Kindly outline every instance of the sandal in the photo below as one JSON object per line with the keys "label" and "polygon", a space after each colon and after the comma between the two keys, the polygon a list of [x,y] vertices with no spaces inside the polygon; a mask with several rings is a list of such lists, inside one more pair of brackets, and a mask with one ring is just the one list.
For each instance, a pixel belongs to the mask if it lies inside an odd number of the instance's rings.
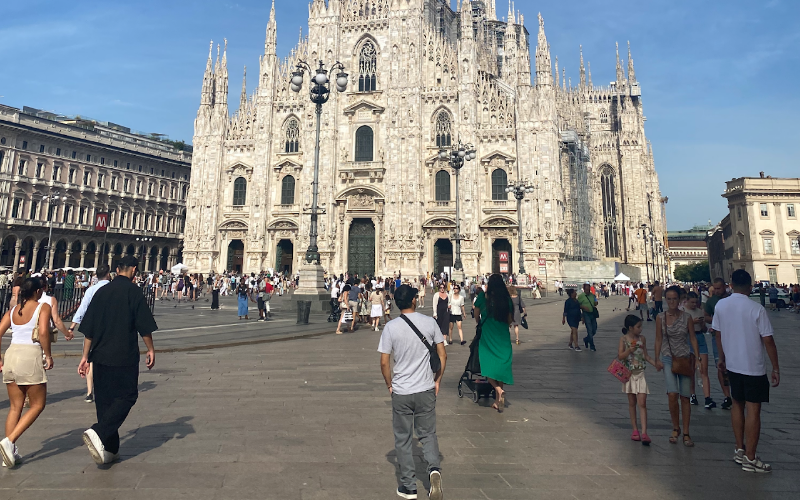
{"label": "sandal", "polygon": [[683,434],[683,442],[684,446],[689,447],[694,447],[694,443],[691,438],[689,434]]}
{"label": "sandal", "polygon": [[634,430],[632,433],[631,438],[632,441],[639,441],[642,439],[638,430]]}
{"label": "sandal", "polygon": [[518,339],[516,339],[516,344],[519,345],[520,344],[520,340]]}
{"label": "sandal", "polygon": [[498,413],[502,413],[504,411],[505,403],[505,391],[504,391],[498,396],[497,403],[497,409]]}
{"label": "sandal", "polygon": [[669,439],[670,444],[677,444],[678,437],[680,434],[680,429],[673,429],[672,434]]}

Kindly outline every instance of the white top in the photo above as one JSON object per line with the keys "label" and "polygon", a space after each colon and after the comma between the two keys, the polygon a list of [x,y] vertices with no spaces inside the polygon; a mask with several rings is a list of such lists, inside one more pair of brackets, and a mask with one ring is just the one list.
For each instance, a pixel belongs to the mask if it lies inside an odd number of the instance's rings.
{"label": "white top", "polygon": [[712,328],[718,332],[721,337],[727,369],[738,374],[753,376],[761,376],[766,375],[766,364],[762,337],[773,336],[773,330],[766,311],[761,305],[751,300],[743,294],[735,293],[729,297],[719,300],[715,308],[712,324]]}
{"label": "white top", "polygon": [[451,308],[450,315],[463,315],[462,309],[465,303],[464,295],[460,292],[458,297],[451,296],[450,303]]}
{"label": "white top", "polygon": [[[430,353],[424,344],[403,319],[398,317],[386,323],[381,335],[378,348],[379,352],[393,355],[394,361],[392,383],[393,393],[400,395],[408,395],[427,391],[435,388],[434,375],[430,367]],[[430,317],[415,312],[406,315],[431,345],[442,343],[444,339],[436,322]]]}
{"label": "white top", "polygon": [[101,288],[109,283],[111,281],[105,279],[87,289],[78,309],[75,314],[72,320],[73,323],[80,324],[82,321],[95,293]]}
{"label": "white top", "polygon": [[19,306],[14,307],[11,312],[11,323],[12,335],[11,344],[18,344],[35,345],[32,341],[32,333],[35,326],[35,321],[38,321],[42,303],[40,302],[30,320],[26,323],[22,325],[15,324],[14,320],[20,316],[15,316],[16,310]]}

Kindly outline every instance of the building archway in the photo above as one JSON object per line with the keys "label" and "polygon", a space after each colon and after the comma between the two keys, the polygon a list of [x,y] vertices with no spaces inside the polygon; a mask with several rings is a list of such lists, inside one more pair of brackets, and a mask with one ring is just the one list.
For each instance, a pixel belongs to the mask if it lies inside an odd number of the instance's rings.
{"label": "building archway", "polygon": [[[445,270],[445,268],[452,268],[453,264],[453,245],[451,241],[447,239],[439,239],[434,243],[433,252],[433,261],[434,271],[437,276],[440,276]],[[449,276],[452,270],[448,270],[448,274]]]}
{"label": "building archway", "polygon": [[86,246],[86,253],[84,259],[84,267],[89,268],[96,267],[97,253],[97,249],[96,244],[91,240]]}
{"label": "building archway", "polygon": [[15,254],[16,250],[16,245],[17,239],[14,235],[10,235],[5,238],[0,246],[0,266],[12,267],[14,263]]}
{"label": "building archway", "polygon": [[371,219],[357,218],[352,221],[349,229],[348,238],[348,271],[351,275],[366,276],[374,275],[375,271],[376,240],[375,237],[375,226]]}
{"label": "building archway", "polygon": [[164,246],[161,251],[160,268],[161,269],[168,271],[169,269],[169,264],[168,262],[170,250],[168,246]]}
{"label": "building archway", "polygon": [[156,272],[158,271],[158,266],[159,262],[158,255],[158,246],[153,246],[149,252],[150,257],[149,262],[150,266],[149,267],[149,271]]}
{"label": "building archway", "polygon": [[492,244],[492,273],[507,275],[511,273],[513,268],[512,263],[513,254],[511,244],[508,239],[495,239]]}
{"label": "building archway", "polygon": [[[47,258],[47,249],[49,245],[49,238],[43,238],[39,243],[38,252],[36,258],[36,262],[33,268],[38,271],[44,268],[48,265]],[[23,247],[26,245],[23,243]]]}
{"label": "building archway", "polygon": [[230,271],[234,271],[238,273],[242,273],[243,264],[244,244],[241,240],[237,239],[231,241],[228,246],[227,257],[227,264],[226,269]]}
{"label": "building archway", "polygon": [[129,244],[127,247],[125,254],[125,255],[130,256],[131,256],[135,255],[136,251],[135,247],[133,244]]}
{"label": "building archway", "polygon": [[69,261],[67,265],[70,267],[76,268],[81,266],[81,252],[83,247],[81,241],[75,240],[70,247],[70,256]]}
{"label": "building archway", "polygon": [[293,251],[293,243],[287,239],[281,239],[276,246],[276,254],[275,273],[287,273],[291,276],[293,269],[293,260],[294,256]]}
{"label": "building archway", "polygon": [[121,259],[122,259],[123,255],[124,249],[121,243],[117,243],[114,247],[113,253],[110,266],[111,271],[115,272],[118,264]]}
{"label": "building archway", "polygon": [[59,240],[53,249],[54,253],[52,261],[53,263],[53,269],[59,269],[67,266],[66,261],[67,242],[63,240]]}

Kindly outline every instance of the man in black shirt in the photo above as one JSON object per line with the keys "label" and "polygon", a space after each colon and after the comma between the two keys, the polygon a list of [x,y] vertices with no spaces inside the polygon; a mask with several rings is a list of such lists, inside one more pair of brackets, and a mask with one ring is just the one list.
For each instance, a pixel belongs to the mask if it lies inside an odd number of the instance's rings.
{"label": "man in black shirt", "polygon": [[148,370],[154,366],[155,358],[152,334],[158,328],[141,290],[132,282],[139,261],[133,256],[125,256],[118,262],[116,279],[96,292],[79,330],[85,336],[83,354],[78,370],[79,374],[84,378],[93,362],[94,389],[97,419],[97,423],[83,433],[83,439],[96,463],[101,464],[113,462],[119,458],[119,430],[138,397],[139,352],[138,335],[142,337],[147,349],[146,363]]}

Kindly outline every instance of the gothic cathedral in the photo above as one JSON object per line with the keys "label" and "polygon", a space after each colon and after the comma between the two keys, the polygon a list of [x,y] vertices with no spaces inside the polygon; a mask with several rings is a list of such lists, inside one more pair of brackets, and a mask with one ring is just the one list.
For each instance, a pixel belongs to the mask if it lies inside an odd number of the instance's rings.
{"label": "gothic cathedral", "polygon": [[[607,279],[620,268],[635,274],[654,263],[665,232],[663,205],[651,147],[645,137],[641,92],[628,47],[627,75],[617,51],[616,81],[605,87],[594,86],[581,58],[579,83],[574,85],[553,65],[541,15],[532,63],[530,36],[523,17],[510,6],[507,17],[498,19],[494,0],[461,0],[454,12],[447,0],[326,0],[313,0],[309,7],[308,36],[301,38],[286,60],[277,57],[274,1],[267,26],[264,53],[259,60],[259,86],[249,95],[243,84],[238,112],[229,116],[226,51],[217,48],[216,63],[209,52],[193,140],[194,150],[183,254],[191,271],[297,271],[309,244],[316,119],[306,83],[299,94],[290,90],[290,79],[298,61],[307,61],[313,67],[341,62],[350,78],[345,93],[332,92],[321,116],[319,207],[318,239],[322,265],[330,273],[420,276],[453,266],[456,236],[456,192],[460,202],[461,257],[466,275],[518,270],[521,240],[526,272],[551,279]],[[466,162],[457,177],[447,161],[439,158],[440,148],[471,143],[477,158]],[[533,188],[519,204],[505,187],[524,180]]]}

